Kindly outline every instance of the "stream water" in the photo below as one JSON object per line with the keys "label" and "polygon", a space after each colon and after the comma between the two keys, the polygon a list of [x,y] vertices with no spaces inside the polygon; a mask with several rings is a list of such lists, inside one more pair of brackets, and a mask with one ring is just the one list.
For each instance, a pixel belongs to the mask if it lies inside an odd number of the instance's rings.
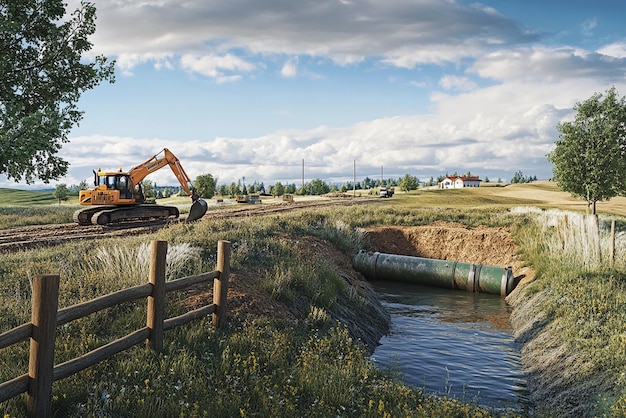
{"label": "stream water", "polygon": [[476,403],[484,407],[507,408],[520,412],[525,410],[527,394],[525,377],[521,371],[520,354],[514,343],[509,318],[511,309],[500,296],[418,286],[413,284],[377,281],[372,283],[392,319],[391,333],[381,339],[381,344],[371,356],[378,367],[401,372],[406,384],[418,387],[427,392],[441,394]]}

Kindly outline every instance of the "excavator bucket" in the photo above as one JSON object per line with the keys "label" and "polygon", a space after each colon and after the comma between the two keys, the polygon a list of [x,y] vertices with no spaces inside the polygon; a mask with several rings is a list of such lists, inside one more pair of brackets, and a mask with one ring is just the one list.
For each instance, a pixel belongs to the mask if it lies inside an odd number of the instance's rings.
{"label": "excavator bucket", "polygon": [[199,219],[203,217],[207,210],[207,204],[205,200],[199,198],[193,203],[190,209],[189,214],[185,222],[192,222]]}

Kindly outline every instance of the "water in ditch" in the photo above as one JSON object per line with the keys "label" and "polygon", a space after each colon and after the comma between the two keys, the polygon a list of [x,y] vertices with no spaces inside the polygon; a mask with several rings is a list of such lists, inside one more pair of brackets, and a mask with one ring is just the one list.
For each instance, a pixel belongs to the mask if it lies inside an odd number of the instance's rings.
{"label": "water in ditch", "polygon": [[401,372],[405,383],[431,393],[441,394],[473,402],[485,407],[506,408],[521,412],[527,411],[527,393],[525,377],[521,371],[520,353],[514,343],[509,318],[511,309],[500,296],[426,287],[404,283],[378,281],[372,282],[392,320],[392,326],[389,334],[381,339],[381,344],[373,353],[372,358],[378,367]]}

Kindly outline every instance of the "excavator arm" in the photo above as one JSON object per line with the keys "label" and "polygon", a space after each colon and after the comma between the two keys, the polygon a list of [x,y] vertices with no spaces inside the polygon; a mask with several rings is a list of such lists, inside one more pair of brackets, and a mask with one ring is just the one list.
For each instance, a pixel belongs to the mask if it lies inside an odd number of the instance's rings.
{"label": "excavator arm", "polygon": [[128,173],[131,179],[132,184],[135,185],[139,184],[146,176],[168,165],[169,165],[172,171],[175,175],[180,184],[187,194],[192,197],[192,201],[197,201],[199,197],[196,192],[188,176],[180,163],[180,160],[170,151],[166,147],[164,149],[147,160],[143,163],[132,168]]}

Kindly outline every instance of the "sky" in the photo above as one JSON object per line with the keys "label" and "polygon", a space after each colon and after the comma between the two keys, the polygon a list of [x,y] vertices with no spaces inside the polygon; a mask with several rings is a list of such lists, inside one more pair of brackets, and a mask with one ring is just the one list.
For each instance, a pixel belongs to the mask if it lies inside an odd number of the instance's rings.
{"label": "sky", "polygon": [[[558,138],[557,123],[573,119],[575,105],[614,86],[620,96],[626,95],[626,3],[621,0],[484,0],[167,0],[92,0],[98,10],[92,52],[116,60],[116,83],[104,83],[84,93],[78,104],[85,115],[79,126],[73,129],[59,155],[71,163],[67,176],[50,184],[92,182],[92,169],[129,169],[167,148],[178,157],[191,179],[209,173],[221,184],[262,182],[267,186],[277,182],[301,184],[316,178],[333,184],[366,178],[398,178],[408,174],[422,181],[448,173],[470,173],[483,179],[508,181],[517,172],[543,179],[551,178],[553,168],[546,158]],[[172,172],[165,167],[146,178],[160,185],[177,185]],[[26,187],[0,177],[0,187]],[[78,8],[79,0],[68,0],[68,11]]]}

